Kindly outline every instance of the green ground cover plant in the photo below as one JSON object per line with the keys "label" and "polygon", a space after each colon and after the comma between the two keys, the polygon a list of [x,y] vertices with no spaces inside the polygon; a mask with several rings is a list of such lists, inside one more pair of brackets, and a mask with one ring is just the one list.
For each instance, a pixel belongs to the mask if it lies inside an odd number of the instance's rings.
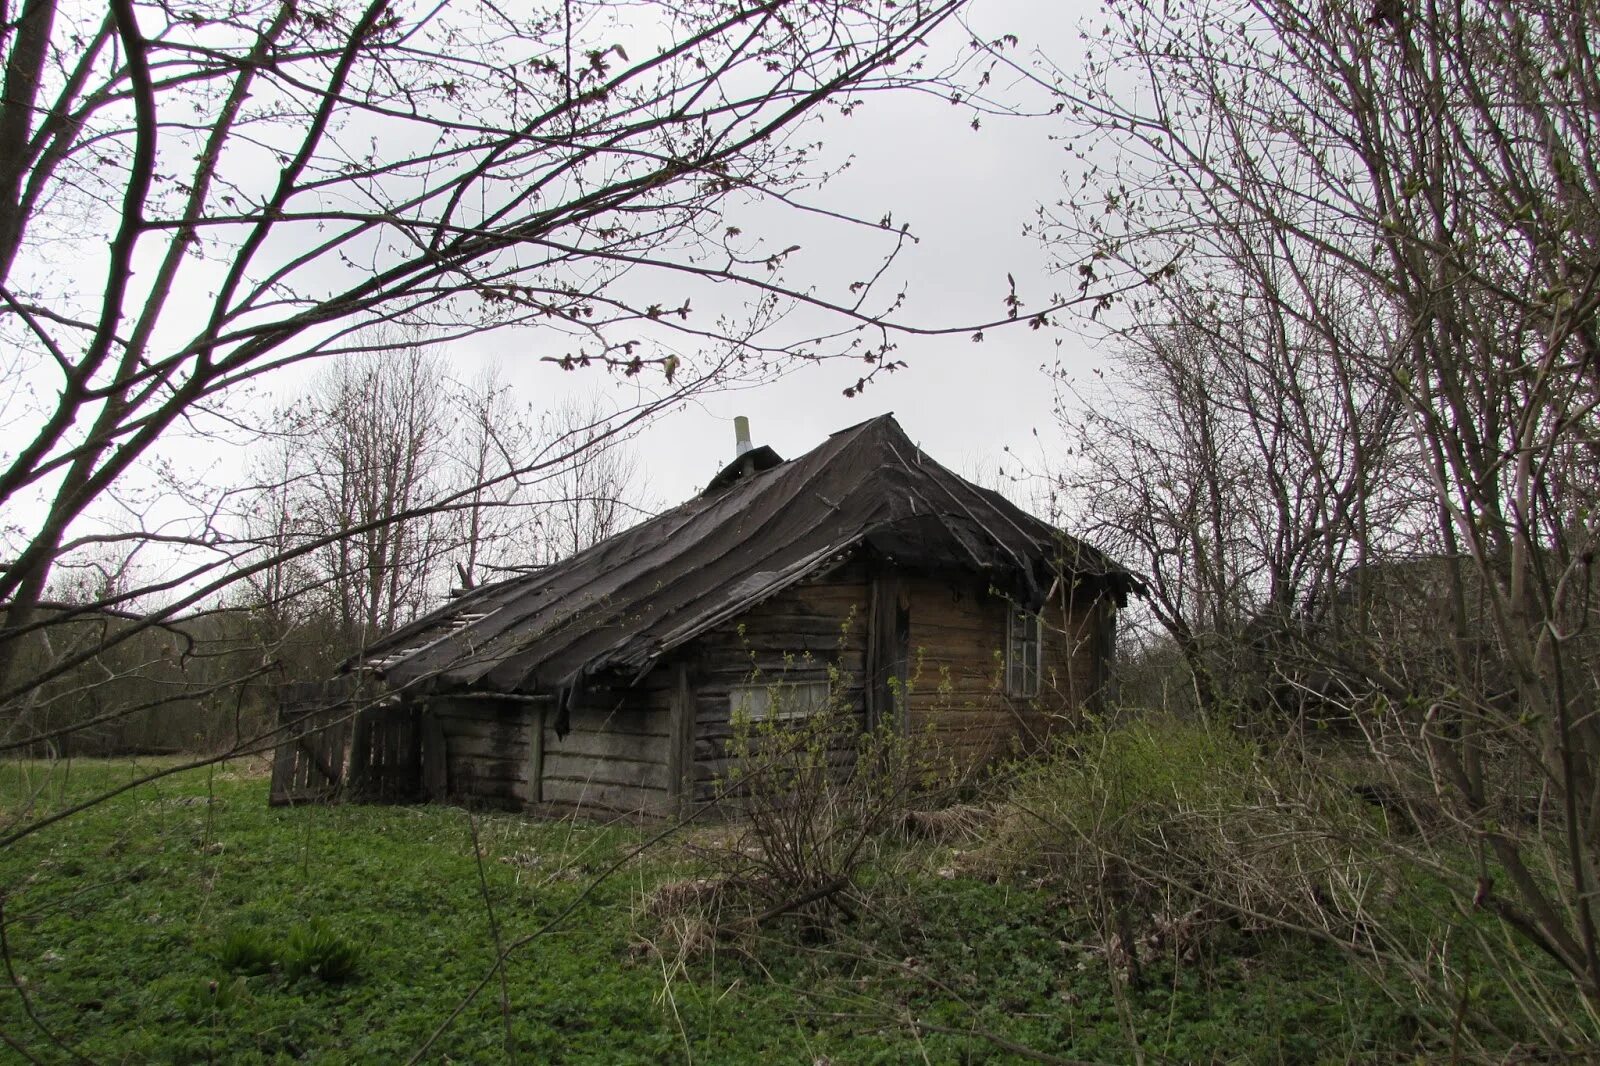
{"label": "green ground cover plant", "polygon": [[[664,919],[646,901],[701,874],[692,844],[674,835],[593,882],[661,828],[543,820],[441,807],[334,806],[268,809],[260,769],[233,764],[144,784],[0,852],[9,987],[0,999],[0,1026],[14,1047],[42,1062],[404,1062],[436,1034],[423,1062],[707,1063],[1096,1062],[1330,1062],[1400,1058],[1426,1051],[1418,1021],[1333,948],[1282,932],[1212,936],[1198,956],[1173,943],[1148,955],[1140,988],[1119,979],[1091,908],[1045,879],[974,869],[958,844],[885,840],[860,878],[863,906],[826,928],[785,919],[688,954],[657,951]],[[151,767],[113,761],[0,766],[0,805],[9,821],[30,798],[44,809],[72,803]],[[502,984],[491,971],[499,949],[537,931],[576,902],[567,917],[508,956]],[[482,991],[451,1020],[464,996]]]}

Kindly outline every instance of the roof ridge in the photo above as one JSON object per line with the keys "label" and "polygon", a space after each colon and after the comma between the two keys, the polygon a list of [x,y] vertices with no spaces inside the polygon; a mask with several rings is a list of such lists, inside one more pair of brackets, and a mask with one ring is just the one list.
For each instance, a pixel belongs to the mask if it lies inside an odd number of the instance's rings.
{"label": "roof ridge", "polygon": [[894,417],[894,412],[890,411],[876,415],[857,423],[832,432],[828,435],[828,439],[859,430],[873,423],[887,420],[893,423],[904,432]]}

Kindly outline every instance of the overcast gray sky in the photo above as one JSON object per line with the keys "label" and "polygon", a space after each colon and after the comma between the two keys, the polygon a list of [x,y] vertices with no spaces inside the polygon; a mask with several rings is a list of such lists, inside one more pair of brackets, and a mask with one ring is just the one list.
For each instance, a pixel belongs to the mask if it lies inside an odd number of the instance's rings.
{"label": "overcast gray sky", "polygon": [[[1057,198],[1067,160],[1055,137],[1063,132],[1062,119],[985,115],[975,131],[971,109],[928,94],[874,94],[847,119],[834,115],[807,129],[806,138],[822,140],[826,166],[850,165],[808,199],[816,206],[872,221],[891,213],[917,237],[878,284],[880,298],[906,288],[907,300],[894,319],[923,328],[960,327],[1003,318],[1010,274],[1027,313],[1041,309],[1064,281],[1047,275],[1047,251],[1021,231],[1040,203]],[[1021,324],[989,331],[979,345],[964,330],[948,337],[895,337],[905,370],[880,376],[860,397],[842,395],[866,368],[860,361],[834,360],[800,368],[764,385],[703,395],[662,417],[641,434],[635,445],[647,474],[648,503],[665,508],[686,498],[732,457],[734,415],[749,415],[756,440],[791,458],[811,449],[833,432],[889,410],[932,456],[967,475],[981,467],[988,483],[1009,446],[1038,471],[1060,454],[1053,414],[1054,384],[1046,369],[1059,358],[1074,378],[1086,377],[1098,357],[1071,328],[1034,331]],[[663,388],[659,370],[628,380],[597,370],[565,372],[539,357],[562,352],[566,339],[531,329],[522,334],[495,333],[450,344],[447,350],[455,376],[466,382],[488,363],[536,410],[547,409],[567,394],[599,392],[626,408],[637,402],[639,390]],[[883,231],[832,225],[793,210],[753,207],[739,221],[771,251],[799,244],[786,269],[787,282],[844,301],[849,283],[871,274],[888,245]],[[1015,34],[1020,63],[1039,51],[1070,67],[1085,47],[1076,26],[1098,6],[1088,0],[974,0],[963,25],[952,24],[928,49],[938,62],[962,53],[969,31],[984,40]],[[157,455],[216,485],[240,483],[248,449],[173,439]],[[54,252],[35,264],[55,284],[91,297],[102,266],[92,246],[81,272]],[[279,374],[248,402],[261,405],[288,400],[306,388],[311,363]],[[1050,102],[1000,75],[989,91],[1000,101],[1040,110]],[[151,508],[138,519],[148,528],[163,520],[159,492],[153,485],[138,505]],[[96,516],[114,527],[130,519],[105,501]],[[186,303],[179,291],[173,328],[182,330]],[[695,294],[696,314],[718,312]],[[663,306],[677,306],[669,291],[661,294]],[[26,527],[21,512],[6,519]]]}
{"label": "overcast gray sky", "polygon": [[[986,117],[974,132],[971,111],[927,96],[878,95],[848,119],[830,118],[819,130],[831,159],[852,161],[814,200],[828,207],[875,220],[887,211],[910,225],[921,242],[903,252],[884,288],[908,287],[909,299],[898,319],[924,326],[953,326],[1003,317],[1009,272],[1029,310],[1041,307],[1063,280],[1046,276],[1046,251],[1021,231],[1039,203],[1059,196],[1065,154],[1051,136],[1063,131],[1061,119]],[[1071,329],[1031,330],[1020,324],[989,332],[981,345],[964,334],[941,338],[900,337],[898,355],[909,367],[879,379],[856,399],[841,395],[865,368],[859,362],[832,362],[801,369],[760,387],[714,394],[675,411],[642,435],[638,445],[655,501],[666,506],[686,498],[732,456],[734,415],[749,415],[757,443],[769,444],[787,459],[814,447],[830,433],[889,410],[935,459],[965,473],[980,460],[993,467],[1007,445],[1038,461],[1041,440],[1055,444],[1052,380],[1040,369],[1060,358],[1074,377],[1086,375],[1098,357]],[[1077,21],[1098,6],[1084,0],[977,0],[967,20],[986,40],[1010,32],[1020,37],[1019,57],[1038,49],[1065,63],[1080,53]],[[779,211],[764,215],[765,235],[776,248],[800,243],[789,273],[796,281],[850,280],[873,248],[835,235],[818,242],[806,217]],[[601,388],[630,403],[636,383],[604,380],[600,371],[569,373],[521,354],[476,352],[462,346],[460,359],[489,359],[536,405],[565,390]],[[1000,76],[995,94],[1037,104],[1020,86],[1013,94]],[[934,48],[953,48],[964,31],[956,29]]]}

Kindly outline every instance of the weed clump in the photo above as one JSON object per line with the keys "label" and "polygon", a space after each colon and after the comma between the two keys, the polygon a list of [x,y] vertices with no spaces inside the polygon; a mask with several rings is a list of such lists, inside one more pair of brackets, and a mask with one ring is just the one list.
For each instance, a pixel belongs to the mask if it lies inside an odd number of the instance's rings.
{"label": "weed clump", "polygon": [[282,961],[285,973],[294,978],[314,977],[331,984],[347,981],[358,973],[361,956],[360,947],[332,929],[319,919],[313,919],[309,922],[298,924],[291,929],[286,940]]}
{"label": "weed clump", "polygon": [[359,973],[362,953],[360,946],[337,932],[320,919],[293,925],[281,940],[273,931],[252,925],[233,928],[219,942],[214,952],[217,962],[226,970],[237,974],[256,975],[277,971],[292,979],[313,978],[332,984],[348,981]]}
{"label": "weed clump", "polygon": [[222,939],[215,952],[218,963],[229,972],[251,975],[269,972],[277,962],[277,954],[273,944],[265,931],[255,927],[247,926],[233,929]]}

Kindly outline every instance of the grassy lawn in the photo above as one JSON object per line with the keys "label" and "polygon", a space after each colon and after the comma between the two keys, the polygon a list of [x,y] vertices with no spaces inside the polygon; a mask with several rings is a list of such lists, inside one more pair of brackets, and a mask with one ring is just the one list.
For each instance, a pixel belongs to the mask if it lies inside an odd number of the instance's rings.
{"label": "grassy lawn", "polygon": [[[654,830],[538,821],[438,807],[317,807],[269,810],[261,772],[231,766],[179,774],[125,793],[0,851],[7,940],[17,984],[0,1003],[0,1028],[39,1061],[164,1062],[404,1062],[489,972],[497,949],[486,896],[504,942],[531,934],[572,903],[602,871]],[[503,990],[495,980],[447,1026],[424,1060],[555,1062],[947,1063],[1028,1061],[1026,1049],[1075,1060],[1131,1062],[1130,1031],[1152,1061],[1340,1062],[1416,1053],[1407,1016],[1331,951],[1259,936],[1204,959],[1151,965],[1146,986],[1121,1003],[1083,915],[1048,892],[953,875],[940,848],[899,854],[870,888],[874,906],[826,938],[778,921],[758,941],[681,961],[641,948],[661,930],[639,904],[655,884],[691,874],[683,851],[671,841],[630,862],[591,892],[564,921],[511,956]],[[9,823],[29,798],[46,810],[128,779],[137,767],[125,761],[50,767],[20,762],[0,766],[0,811]],[[356,970],[344,980],[292,970],[283,953],[310,937],[351,946]],[[256,965],[241,957],[240,944],[268,951]]]}

